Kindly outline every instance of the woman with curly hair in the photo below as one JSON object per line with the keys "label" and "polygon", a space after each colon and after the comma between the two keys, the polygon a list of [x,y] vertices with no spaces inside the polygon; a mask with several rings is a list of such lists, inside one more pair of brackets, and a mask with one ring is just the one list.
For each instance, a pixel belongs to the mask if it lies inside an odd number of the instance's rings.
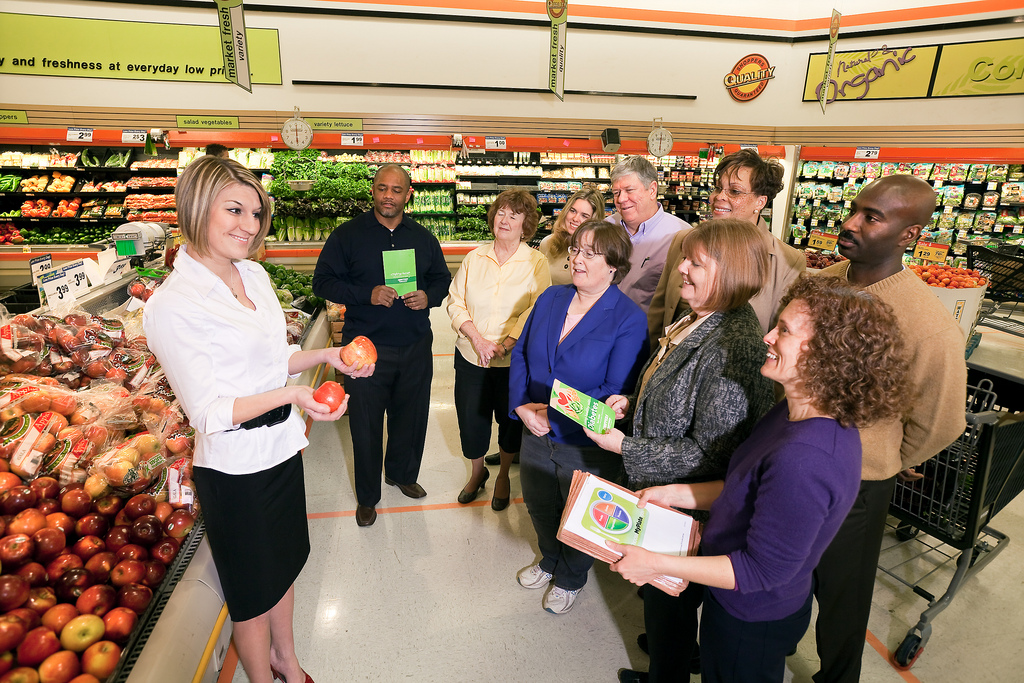
{"label": "woman with curly hair", "polygon": [[542,240],[538,248],[541,253],[547,258],[550,271],[551,283],[557,285],[565,285],[572,284],[572,271],[569,252],[574,233],[579,226],[593,218],[604,219],[605,196],[593,186],[587,185],[569,197],[555,221],[551,233]]}
{"label": "woman with curly hair", "polygon": [[784,386],[787,399],[768,412],[733,455],[724,480],[648,488],[641,493],[640,508],[649,502],[675,507],[711,510],[702,538],[701,557],[684,557],[655,554],[637,547],[607,544],[624,555],[611,568],[639,586],[664,573],[707,585],[700,627],[702,681],[707,683],[723,681],[783,681],[786,655],[795,648],[811,620],[812,571],[852,506],[860,485],[861,449],[858,428],[900,413],[906,390],[907,365],[895,317],[887,305],[839,278],[802,276],[783,299],[778,324],[764,337],[769,349],[760,373]]}

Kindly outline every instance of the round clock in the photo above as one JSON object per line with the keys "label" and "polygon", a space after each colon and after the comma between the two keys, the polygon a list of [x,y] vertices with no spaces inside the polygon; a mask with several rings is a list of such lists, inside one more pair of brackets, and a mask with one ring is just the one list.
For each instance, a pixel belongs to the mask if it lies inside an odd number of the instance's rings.
{"label": "round clock", "polygon": [[283,125],[281,131],[282,141],[290,148],[296,150],[301,150],[306,148],[311,144],[313,137],[313,131],[310,125],[303,119],[296,115],[296,116],[287,120]]}
{"label": "round clock", "polygon": [[666,129],[660,126],[653,129],[649,135],[647,141],[647,147],[648,151],[651,155],[659,158],[667,155],[671,152],[673,145],[673,138],[670,132]]}

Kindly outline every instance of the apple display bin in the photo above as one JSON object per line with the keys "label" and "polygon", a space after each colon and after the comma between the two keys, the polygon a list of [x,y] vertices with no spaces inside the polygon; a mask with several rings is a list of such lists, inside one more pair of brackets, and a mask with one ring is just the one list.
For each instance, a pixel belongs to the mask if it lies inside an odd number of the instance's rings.
{"label": "apple display bin", "polygon": [[[224,660],[232,633],[230,623],[222,618],[225,603],[204,531],[201,513],[192,532],[183,543],[162,584],[155,590],[151,604],[142,615],[122,653],[118,666],[106,683],[148,683],[184,673],[181,679],[207,683],[215,683]],[[110,313],[128,303],[127,285],[136,277],[133,270],[119,280],[92,288],[77,304],[92,314]],[[325,310],[318,309],[308,323],[299,344],[305,350],[330,346],[330,326]],[[324,370],[322,366],[305,371],[287,384],[315,386],[321,381]],[[162,261],[156,261],[146,267],[162,267]],[[212,648],[212,654],[207,658],[207,650]]]}

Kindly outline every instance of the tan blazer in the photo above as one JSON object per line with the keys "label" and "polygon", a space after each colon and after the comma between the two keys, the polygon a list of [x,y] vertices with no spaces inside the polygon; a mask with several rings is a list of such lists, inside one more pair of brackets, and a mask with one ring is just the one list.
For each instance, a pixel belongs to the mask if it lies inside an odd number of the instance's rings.
{"label": "tan blazer", "polygon": [[[790,286],[806,268],[806,258],[803,252],[781,242],[769,232],[766,225],[762,222],[764,241],[769,253],[770,264],[767,282],[760,292],[749,301],[765,334],[773,327],[778,311],[778,304]],[[684,235],[690,231],[684,229],[675,236],[669,246],[666,259],[666,264],[652,299],[648,314],[649,335],[653,342],[664,335],[665,328],[673,322],[679,314],[690,309],[680,298],[681,276],[678,270],[681,259],[681,246]]]}

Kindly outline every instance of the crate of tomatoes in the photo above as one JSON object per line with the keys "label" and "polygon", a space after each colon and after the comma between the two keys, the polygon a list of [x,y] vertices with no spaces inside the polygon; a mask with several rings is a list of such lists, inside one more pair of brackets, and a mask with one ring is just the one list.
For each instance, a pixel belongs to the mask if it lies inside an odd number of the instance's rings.
{"label": "crate of tomatoes", "polygon": [[976,270],[939,264],[929,265],[912,265],[908,266],[921,280],[930,286],[932,290],[953,316],[961,327],[966,339],[970,339],[973,334],[988,280]]}

